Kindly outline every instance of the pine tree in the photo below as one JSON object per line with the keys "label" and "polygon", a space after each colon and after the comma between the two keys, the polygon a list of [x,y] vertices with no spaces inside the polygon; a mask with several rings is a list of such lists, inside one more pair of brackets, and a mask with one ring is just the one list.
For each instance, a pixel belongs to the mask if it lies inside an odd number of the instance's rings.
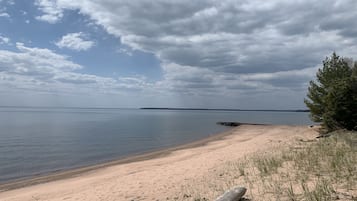
{"label": "pine tree", "polygon": [[328,131],[344,128],[351,130],[357,130],[357,63],[352,63],[354,62],[340,57],[334,52],[331,57],[327,57],[323,62],[323,68],[318,70],[316,77],[317,77],[316,81],[311,81],[308,90],[307,99],[305,99],[305,103],[310,110],[310,116],[313,121],[318,122],[322,122],[322,126]]}

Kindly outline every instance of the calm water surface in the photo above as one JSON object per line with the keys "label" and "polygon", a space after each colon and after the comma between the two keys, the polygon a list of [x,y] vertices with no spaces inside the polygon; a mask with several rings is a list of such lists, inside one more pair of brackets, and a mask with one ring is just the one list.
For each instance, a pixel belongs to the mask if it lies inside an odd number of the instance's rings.
{"label": "calm water surface", "polygon": [[22,178],[26,178],[57,171],[105,162],[126,156],[164,148],[197,140],[225,130],[228,128],[215,124],[219,121],[234,121],[256,123],[285,124],[311,124],[307,113],[281,112],[238,112],[216,111],[178,111],[156,110],[120,109],[76,109],[70,108],[66,109],[50,108],[0,108],[0,183]]}

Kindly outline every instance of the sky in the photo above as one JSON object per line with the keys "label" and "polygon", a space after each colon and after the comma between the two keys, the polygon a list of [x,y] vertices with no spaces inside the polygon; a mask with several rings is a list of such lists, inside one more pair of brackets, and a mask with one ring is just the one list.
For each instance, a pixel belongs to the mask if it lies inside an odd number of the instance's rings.
{"label": "sky", "polygon": [[243,109],[306,109],[303,101],[306,96],[309,81],[314,79],[317,69],[322,66],[322,61],[333,52],[348,58],[355,58],[357,54],[357,1],[353,0],[265,0],[129,0],[0,0],[0,106],[109,107],[131,108],[146,107],[238,108]]}

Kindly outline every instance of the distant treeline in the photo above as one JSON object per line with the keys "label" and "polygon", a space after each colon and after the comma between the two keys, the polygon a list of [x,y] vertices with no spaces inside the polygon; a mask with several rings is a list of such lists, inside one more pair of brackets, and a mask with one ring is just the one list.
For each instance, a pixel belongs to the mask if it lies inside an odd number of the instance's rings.
{"label": "distant treeline", "polygon": [[145,107],[139,109],[146,110],[192,110],[209,111],[251,111],[268,112],[310,112],[310,110],[263,110],[245,109],[221,109],[217,108],[213,109],[205,108],[172,108],[154,107]]}

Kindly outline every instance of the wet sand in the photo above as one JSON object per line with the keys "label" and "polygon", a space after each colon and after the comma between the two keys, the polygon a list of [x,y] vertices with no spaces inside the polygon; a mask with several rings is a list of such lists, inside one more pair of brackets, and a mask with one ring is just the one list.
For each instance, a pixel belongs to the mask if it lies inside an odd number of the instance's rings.
{"label": "wet sand", "polygon": [[37,200],[162,200],[173,199],[180,193],[182,185],[197,178],[209,174],[209,171],[229,161],[235,161],[252,153],[265,150],[280,144],[288,144],[293,142],[295,138],[304,139],[312,139],[318,135],[315,130],[306,126],[262,125],[243,125],[226,132],[212,136],[203,140],[180,146],[168,149],[145,154],[107,163],[54,174],[37,178],[0,185],[0,200],[16,201]]}

